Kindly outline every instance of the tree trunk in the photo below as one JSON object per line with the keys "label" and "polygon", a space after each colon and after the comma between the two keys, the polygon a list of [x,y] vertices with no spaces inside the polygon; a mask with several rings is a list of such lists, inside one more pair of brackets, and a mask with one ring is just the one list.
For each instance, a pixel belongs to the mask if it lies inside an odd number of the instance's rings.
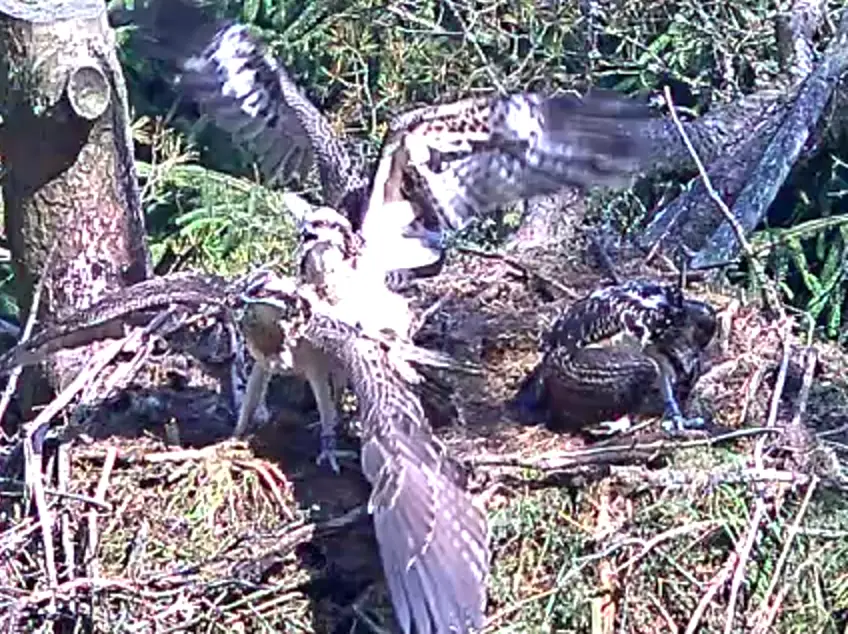
{"label": "tree trunk", "polygon": [[[15,0],[0,0],[0,147],[5,171],[2,182],[5,208],[5,223],[16,280],[16,293],[23,318],[29,311],[34,287],[41,275],[46,275],[38,317],[50,321],[67,311],[86,308],[107,292],[149,277],[150,267],[128,123],[126,89],[115,51],[114,33],[108,24],[103,0],[46,1],[34,4]],[[46,370],[54,390],[66,384],[92,350],[85,348],[57,356]]]}

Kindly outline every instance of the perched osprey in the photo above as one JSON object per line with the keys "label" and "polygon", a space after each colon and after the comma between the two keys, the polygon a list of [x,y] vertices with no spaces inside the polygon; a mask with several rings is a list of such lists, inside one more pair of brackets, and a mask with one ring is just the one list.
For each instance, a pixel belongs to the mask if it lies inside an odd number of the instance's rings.
{"label": "perched osprey", "polygon": [[[556,322],[546,337],[542,347],[543,359],[524,380],[513,403],[522,414],[532,418],[542,414],[553,429],[582,429],[632,413],[665,413],[665,427],[675,430],[701,425],[704,421],[684,417],[679,404],[700,374],[700,364],[704,350],[714,336],[717,321],[714,309],[706,303],[684,298],[679,286],[651,281],[631,281],[600,289],[573,304]],[[653,411],[658,404],[660,412]]]}
{"label": "perched osprey", "polygon": [[[388,288],[382,276],[374,275],[371,269],[358,267],[362,242],[345,217],[329,207],[305,210],[300,225],[300,243],[297,253],[297,276],[302,287],[312,289],[317,300],[321,301],[324,312],[374,338],[387,342],[402,365],[412,362],[417,366],[441,367],[461,371],[474,371],[472,366],[460,363],[445,355],[415,346],[412,341],[415,318],[407,299]],[[242,329],[249,349],[255,360],[235,431],[237,437],[247,431],[255,409],[263,401],[271,374],[293,372],[308,380],[316,400],[321,424],[321,450],[318,457],[319,464],[326,460],[334,471],[339,471],[335,455],[337,415],[337,401],[349,378],[332,359],[306,342],[291,350],[292,359],[282,357],[281,338],[272,296],[268,302],[255,296],[243,312]],[[409,367],[410,383],[419,383],[422,378]]]}
{"label": "perched osprey", "polygon": [[307,359],[306,368],[335,367],[349,378],[358,401],[362,423],[361,469],[373,488],[369,503],[384,569],[397,619],[406,634],[411,632],[413,623],[419,633],[447,634],[482,627],[490,553],[486,516],[460,486],[456,468],[433,435],[413,386],[417,376],[406,354],[397,355],[392,342],[370,336],[361,329],[335,317],[334,311],[311,287],[269,274],[246,292],[243,300],[261,310],[264,318],[275,321],[276,328],[268,330],[279,334],[261,354],[275,347],[279,364],[294,367]]}
{"label": "perched osprey", "polygon": [[376,169],[366,171],[354,163],[343,140],[335,134],[325,117],[307,100],[281,65],[266,53],[244,25],[217,19],[190,0],[157,0],[142,29],[152,55],[173,64],[180,92],[197,104],[208,118],[255,151],[268,178],[280,182],[306,174],[314,163],[318,167],[325,204],[346,216],[365,243],[359,266],[383,272],[408,271],[430,274],[438,271],[443,255],[442,236],[445,229],[458,229],[492,208],[530,197],[554,193],[563,188],[624,184],[639,170],[650,148],[642,132],[650,117],[646,106],[613,94],[595,93],[580,97],[526,93],[472,99],[417,109],[395,118],[385,138]]}

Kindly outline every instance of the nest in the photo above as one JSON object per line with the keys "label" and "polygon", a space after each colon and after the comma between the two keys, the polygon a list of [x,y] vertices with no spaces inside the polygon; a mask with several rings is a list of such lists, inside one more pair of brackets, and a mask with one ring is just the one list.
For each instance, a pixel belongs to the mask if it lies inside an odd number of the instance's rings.
{"label": "nest", "polygon": [[[708,450],[723,439],[698,437],[671,441],[649,426],[626,437],[589,446],[586,440],[517,424],[503,407],[528,369],[538,361],[539,335],[566,306],[598,285],[605,277],[576,250],[533,254],[532,266],[508,257],[460,251],[442,275],[419,285],[414,303],[431,314],[419,334],[419,342],[483,364],[483,376],[444,376],[454,389],[461,421],[435,431],[470,471],[470,483],[493,517],[494,561],[488,632],[515,622],[522,631],[574,631],[629,614],[628,632],[702,623],[705,631],[719,631],[727,617],[746,624],[756,606],[723,593],[693,615],[707,589],[675,608],[621,598],[658,583],[646,545],[640,569],[630,562],[635,546],[610,546],[625,533],[654,526],[661,534],[681,519],[672,513],[640,524],[632,505],[656,504],[657,496],[683,496],[731,484],[750,497],[767,486],[769,503],[797,511],[799,489],[844,483],[843,452],[848,443],[848,354],[825,344],[805,345],[788,322],[769,321],[757,306],[697,285],[690,295],[711,302],[721,314],[721,328],[687,410],[708,415],[727,429],[724,454]],[[273,389],[275,418],[246,444],[227,440],[233,414],[210,380],[183,358],[167,372],[160,357],[152,360],[133,386],[97,405],[59,446],[44,445],[46,485],[42,492],[24,489],[20,457],[7,450],[0,534],[0,600],[6,631],[34,630],[53,624],[58,630],[166,632],[209,631],[365,632],[393,626],[366,504],[369,490],[353,453],[338,476],[316,466],[317,431],[305,424],[317,420],[301,383],[277,379]],[[687,574],[705,583],[727,568],[733,542],[702,557]],[[666,277],[671,274],[624,256],[616,264],[623,276]],[[752,555],[740,548],[722,584]],[[581,601],[549,602],[566,589]],[[345,437],[341,445],[355,451],[356,438]],[[735,545],[747,544],[743,521]],[[549,544],[563,540],[556,557]],[[576,490],[579,500],[560,497]]]}

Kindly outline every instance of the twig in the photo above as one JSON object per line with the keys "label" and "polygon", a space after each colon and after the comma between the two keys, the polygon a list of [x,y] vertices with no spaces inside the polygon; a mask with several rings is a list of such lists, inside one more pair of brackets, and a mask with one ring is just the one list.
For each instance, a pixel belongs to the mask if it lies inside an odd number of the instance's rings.
{"label": "twig", "polygon": [[[48,276],[49,269],[56,251],[56,244],[51,249],[41,275],[34,289],[29,312],[19,344],[28,340],[31,336],[35,324],[42,293]],[[8,381],[0,398],[0,420],[2,420],[10,403],[13,396],[16,392],[18,382],[23,371],[23,367],[18,366],[10,373]]]}
{"label": "twig", "polygon": [[[776,423],[778,410],[782,397],[791,353],[790,336],[790,324],[788,320],[783,322],[783,327],[781,335],[783,345],[781,362],[772,397],[769,414],[765,427],[772,429],[776,427]],[[763,456],[765,449],[766,436],[758,440],[754,450],[754,458],[755,466],[762,469],[764,467],[763,462]]]}
{"label": "twig", "polygon": [[517,454],[499,456],[495,455],[479,456],[468,459],[472,466],[495,466],[536,469],[546,471],[560,470],[564,467],[591,464],[591,458],[603,457],[607,454],[624,453],[633,451],[656,452],[662,450],[678,449],[709,446],[736,439],[767,434],[782,434],[781,430],[770,428],[746,428],[703,439],[682,440],[674,438],[664,438],[656,441],[644,443],[633,443],[595,447],[573,451],[553,451],[529,459]]}
{"label": "twig", "polygon": [[410,329],[410,336],[417,334],[431,317],[452,297],[453,293],[449,291],[433,302],[422,311],[420,315],[413,319],[412,325]]}
{"label": "twig", "polygon": [[684,634],[695,634],[702,618],[704,613],[711,603],[716,594],[723,588],[738,563],[738,556],[735,551],[730,553],[722,567],[714,576],[711,580],[707,591],[700,600],[687,625]]}
{"label": "twig", "polygon": [[460,245],[455,248],[459,252],[487,259],[499,260],[516,270],[529,280],[535,280],[543,285],[551,287],[569,299],[576,299],[581,296],[573,290],[556,281],[545,276],[520,262],[511,256],[498,252],[492,252],[466,245]]}
{"label": "twig", "polygon": [[600,267],[613,283],[617,285],[622,283],[621,277],[617,271],[615,266],[598,232],[593,232],[590,236],[590,244],[593,248]]}
{"label": "twig", "polygon": [[[136,339],[141,331],[136,331],[130,335],[109,345],[98,351],[67,387],[41,411],[34,420],[25,424],[22,429],[25,464],[25,479],[27,492],[35,502],[42,529],[45,563],[50,587],[54,588],[59,584],[55,566],[55,552],[52,537],[53,518],[47,504],[41,470],[41,437],[54,416],[67,406],[76,394],[104,368],[121,350],[127,343]],[[39,436],[38,442],[34,439]]]}
{"label": "twig", "polygon": [[657,596],[652,591],[648,596],[649,599],[654,606],[660,613],[666,623],[666,631],[672,634],[679,634],[679,629],[673,618]]}
{"label": "twig", "polygon": [[[70,517],[67,509],[63,505],[61,509],[60,524],[61,540],[64,556],[66,580],[72,580],[75,576],[76,561],[75,550],[75,544],[71,532]],[[62,492],[66,492],[69,485],[71,468],[69,450],[67,444],[59,444],[56,454],[57,470],[57,489]]]}
{"label": "twig", "polygon": [[[617,608],[615,588],[621,583],[613,569],[613,562],[608,559],[602,559],[598,565],[598,593],[591,601],[591,634],[609,634],[614,631],[614,627]],[[610,491],[611,487],[605,483],[600,487],[595,526],[596,534],[603,534],[611,529],[611,506]]]}
{"label": "twig", "polygon": [[704,520],[702,521],[692,522],[666,530],[656,535],[642,544],[642,549],[615,569],[614,574],[621,574],[625,569],[632,568],[635,564],[643,559],[655,548],[664,542],[698,531],[704,531],[708,534],[720,526],[721,522],[714,520]]}
{"label": "twig", "polygon": [[[776,587],[781,573],[788,557],[792,543],[799,532],[801,522],[807,510],[813,494],[818,484],[818,480],[815,475],[812,477],[792,525],[789,528],[783,548],[774,569],[769,585],[757,611],[754,616],[755,625],[753,629],[754,634],[765,634],[770,630],[772,621],[776,613],[776,609],[769,609],[769,601]],[[780,596],[774,602],[780,601]]]}
{"label": "twig", "polygon": [[472,29],[469,28],[454,1],[452,0],[446,0],[447,5],[450,7],[464,33],[464,37],[471,43],[472,47],[482,63],[484,68],[492,83],[498,90],[501,95],[506,95],[506,90],[499,78],[493,69],[494,67],[481,47]]}
{"label": "twig", "polygon": [[736,545],[737,564],[733,574],[725,621],[724,634],[731,634],[734,630],[734,625],[736,606],[738,599],[739,591],[744,580],[747,563],[756,538],[759,532],[766,510],[766,505],[761,495],[755,499],[755,506],[750,518],[743,542]]}
{"label": "twig", "polygon": [[[802,454],[807,444],[809,433],[803,423],[806,410],[818,360],[817,350],[810,345],[806,350],[805,357],[805,368],[792,420],[787,426],[787,442],[791,449],[798,454]],[[796,458],[796,466],[803,461]]]}
{"label": "twig", "polygon": [[[113,509],[110,504],[100,502],[91,497],[85,495],[44,487],[44,492],[47,495],[79,502],[97,507],[105,511],[109,511]],[[22,491],[26,486],[26,482],[10,478],[0,477],[0,483],[6,486],[12,486],[19,487]],[[8,495],[8,491],[3,493]]]}
{"label": "twig", "polygon": [[713,186],[705,168],[676,112],[669,87],[667,84],[664,88],[664,95],[671,117],[676,128],[695,164],[709,197],[713,201],[732,229],[737,240],[742,250],[749,262],[753,273],[763,291],[763,298],[767,309],[782,319],[786,318],[776,290],[766,275],[761,263],[754,253],[741,225]]}
{"label": "twig", "polygon": [[665,489],[682,488],[708,489],[723,484],[748,484],[775,483],[799,485],[809,484],[816,477],[794,471],[769,468],[743,467],[735,466],[723,469],[662,469],[655,471],[649,470],[644,467],[620,466],[613,466],[609,477],[621,484],[643,487],[653,487]]}
{"label": "twig", "polygon": [[[737,545],[738,562],[732,578],[731,589],[726,616],[724,634],[732,634],[734,621],[736,605],[740,588],[745,576],[745,571],[751,550],[766,513],[766,503],[764,497],[765,492],[761,489],[755,500],[755,506],[748,525],[745,539],[741,546]],[[783,350],[781,363],[772,398],[769,416],[765,426],[770,429],[775,429],[778,409],[783,392],[788,366],[791,348],[789,343],[790,323],[784,316],[782,323],[783,327],[782,332]],[[763,457],[765,448],[766,436],[757,440],[754,450],[754,464],[757,469],[764,469]]]}
{"label": "twig", "polygon": [[[87,545],[88,555],[88,571],[89,577],[100,577],[99,562],[97,558],[97,550],[99,538],[97,526],[97,510],[91,509],[88,514],[87,518],[88,530],[88,541]],[[98,483],[95,493],[95,500],[101,503],[105,503],[106,492],[117,455],[117,449],[110,446],[107,450],[106,455]]]}
{"label": "twig", "polygon": [[747,388],[745,391],[745,395],[738,421],[738,425],[745,425],[747,420],[750,407],[758,390],[761,385],[767,369],[767,363],[761,362],[755,369],[747,382]]}

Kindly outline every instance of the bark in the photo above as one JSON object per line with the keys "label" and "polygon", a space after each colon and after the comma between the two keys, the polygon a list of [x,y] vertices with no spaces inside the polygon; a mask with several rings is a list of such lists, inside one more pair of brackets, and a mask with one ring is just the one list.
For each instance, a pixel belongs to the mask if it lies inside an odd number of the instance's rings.
{"label": "bark", "polygon": [[[28,3],[0,0],[0,144],[4,164],[3,189],[6,226],[16,280],[16,291],[22,315],[28,313],[33,289],[51,252],[38,314],[40,320],[53,321],[63,313],[88,307],[103,294],[144,279],[150,275],[150,259],[147,249],[128,122],[125,84],[115,52],[114,35],[106,19],[105,3],[88,1]],[[61,388],[91,352],[85,348],[58,356],[47,369],[51,387]]]}
{"label": "bark", "polygon": [[[763,101],[761,122],[750,126],[746,140],[735,151],[728,151],[714,162],[710,156],[702,156],[712,183],[748,236],[764,218],[772,201],[799,159],[814,153],[818,148],[810,140],[821,126],[831,123],[822,119],[827,105],[835,95],[839,79],[848,67],[848,12],[842,18],[839,29],[815,70],[803,81],[785,90],[783,95],[769,103]],[[739,248],[735,235],[709,196],[700,179],[692,188],[656,214],[639,239],[640,246],[650,250],[660,241],[667,253],[673,253],[682,245],[696,254],[690,265],[695,268],[712,268],[734,259]],[[833,107],[839,107],[840,99],[835,99]]]}

